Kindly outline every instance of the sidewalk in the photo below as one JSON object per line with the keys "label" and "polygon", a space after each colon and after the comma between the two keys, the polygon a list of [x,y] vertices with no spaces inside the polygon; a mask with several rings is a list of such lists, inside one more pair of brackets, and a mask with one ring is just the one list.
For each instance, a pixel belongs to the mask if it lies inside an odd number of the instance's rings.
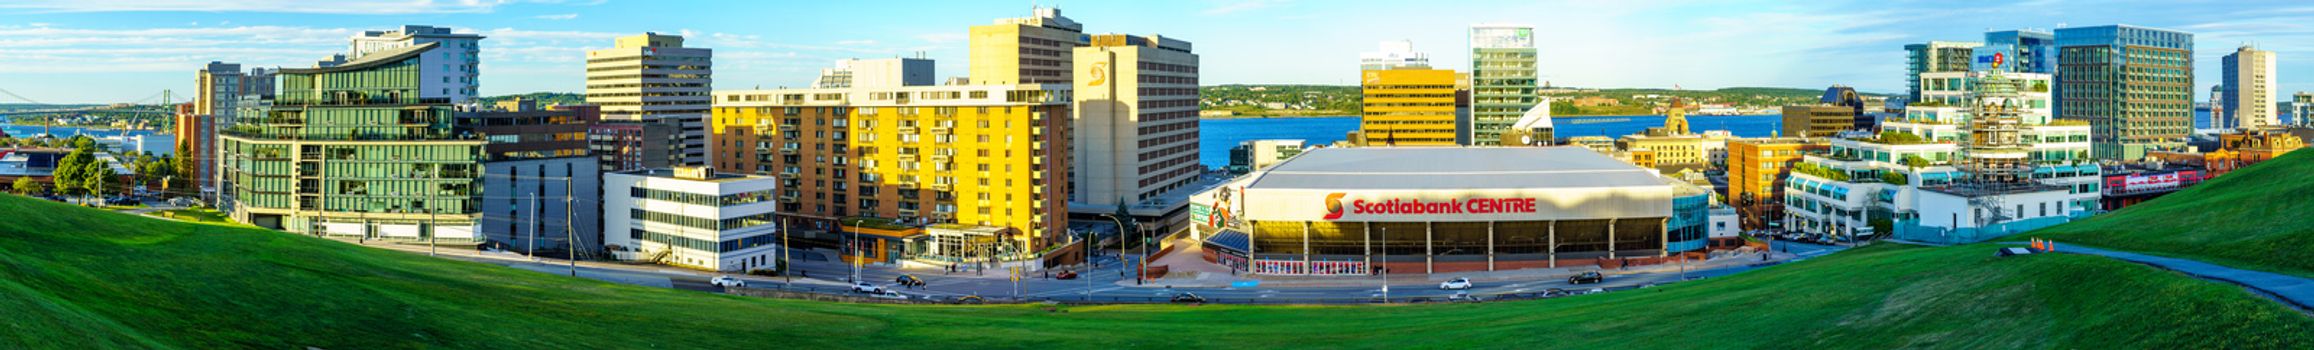
{"label": "sidewalk", "polygon": [[2187,259],[2166,257],[2127,252],[2106,250],[2059,242],[2057,252],[2095,255],[2148,265],[2179,272],[2198,278],[2221,281],[2237,284],[2306,312],[2314,312],[2314,279],[2266,272],[2233,268]]}

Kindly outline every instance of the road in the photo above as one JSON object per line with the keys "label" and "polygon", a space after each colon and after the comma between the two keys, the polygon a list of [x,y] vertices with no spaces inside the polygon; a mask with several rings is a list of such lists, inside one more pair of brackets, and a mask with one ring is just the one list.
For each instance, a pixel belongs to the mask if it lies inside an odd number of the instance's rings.
{"label": "road", "polygon": [[[1035,274],[1015,282],[1002,271],[945,273],[945,269],[925,271],[872,266],[859,270],[861,280],[889,288],[895,278],[903,274],[919,276],[927,285],[920,288],[892,288],[906,295],[943,299],[970,294],[992,299],[1011,299],[1016,297],[1033,300],[1112,302],[1163,302],[1177,293],[1190,292],[1219,303],[1358,303],[1380,296],[1381,288],[1378,278],[1372,286],[1211,288],[1175,288],[1159,285],[1132,286],[1132,275],[1118,263],[1119,256],[1112,252],[1099,257],[1101,268],[1084,272],[1078,280],[1058,280]],[[1519,293],[1538,293],[1553,289],[1584,291],[1596,288],[1610,290],[1678,282],[1687,279],[1715,278],[1766,267],[1773,263],[1692,270],[1686,271],[1619,273],[1611,270],[1603,283],[1572,285],[1562,275],[1506,282],[1482,282],[1467,291],[1442,290],[1419,275],[1403,276],[1389,286],[1391,301],[1404,301],[1419,298],[1442,300],[1458,292],[1484,296]],[[663,266],[581,262],[576,268],[577,276],[619,283],[720,293],[721,289],[706,282],[717,274]],[[852,267],[811,253],[798,251],[794,264],[799,274],[791,285],[784,277],[736,276],[755,288],[774,288],[833,293],[845,293]],[[555,274],[569,274],[572,268],[559,260],[545,259],[535,262],[514,254],[476,254],[470,251],[441,255],[450,258]],[[1788,249],[1802,259],[1838,252],[1847,247],[1788,242],[1777,242],[1778,249]],[[372,245],[423,254],[423,247]]]}

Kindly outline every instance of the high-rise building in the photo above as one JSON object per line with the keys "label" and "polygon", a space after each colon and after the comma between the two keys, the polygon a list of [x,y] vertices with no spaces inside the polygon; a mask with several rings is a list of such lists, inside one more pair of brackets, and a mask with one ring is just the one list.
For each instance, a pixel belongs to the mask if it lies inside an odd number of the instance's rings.
{"label": "high-rise building", "polygon": [[2301,91],[2294,94],[2291,100],[2279,103],[2277,107],[2281,113],[2290,117],[2283,122],[2303,127],[2314,127],[2314,119],[2309,119],[2314,116],[2314,93],[2310,93]]}
{"label": "high-rise building", "polygon": [[186,193],[195,193],[205,202],[212,201],[214,197],[215,171],[213,156],[215,148],[215,116],[193,113],[195,103],[184,103],[176,106],[174,120],[175,142],[172,149],[180,160],[180,178],[188,180],[181,183],[194,185],[190,188],[171,187],[171,192]]}
{"label": "high-rise building", "polygon": [[478,168],[485,141],[455,129],[452,100],[459,95],[430,87],[424,58],[459,50],[439,41],[374,51],[327,67],[279,70],[278,94],[263,115],[247,115],[221,133],[221,163],[235,203],[229,213],[236,221],[298,233],[385,240],[428,242],[468,245],[480,242],[475,232]]}
{"label": "high-rise building", "polygon": [[[706,165],[710,151],[705,119],[709,109],[712,78],[712,49],[685,47],[683,36],[648,33],[617,38],[614,48],[590,51],[587,55],[587,103],[600,106],[604,124],[665,124],[677,131],[679,143],[658,148],[673,150],[678,158],[665,161],[675,165]],[[658,154],[640,154],[633,157],[654,157]]]}
{"label": "high-rise building", "polygon": [[1074,48],[1086,45],[1086,37],[1082,32],[1082,25],[1061,15],[1059,8],[1032,8],[1032,15],[1028,17],[998,19],[993,24],[970,27],[969,52],[970,81],[975,84],[1070,84],[1074,77],[1071,73]]}
{"label": "high-rise building", "polygon": [[2097,159],[2126,161],[2142,158],[2148,149],[2176,149],[2193,126],[2193,35],[2185,32],[2124,25],[2100,26],[2057,29],[2058,50],[2058,118],[2090,122],[2093,130],[2093,153]]}
{"label": "high-rise building", "polygon": [[1394,41],[1384,41],[1379,44],[1379,51],[1360,54],[1361,70],[1382,70],[1404,68],[1430,68],[1429,62],[1426,54],[1414,51],[1411,41],[1405,40],[1398,40]]}
{"label": "high-rise building", "polygon": [[1790,165],[1802,159],[1811,146],[1804,139],[1792,137],[1778,138],[1732,139],[1727,141],[1727,187],[1726,200],[1739,211],[1744,219],[1738,225],[1747,230],[1767,228],[1768,224],[1780,221],[1783,195],[1781,183],[1787,174]]}
{"label": "high-rise building", "polygon": [[886,58],[884,59],[844,59],[836,62],[835,67],[822,69],[821,74],[812,82],[811,88],[833,88],[864,87],[875,88],[905,86],[922,86],[935,84],[935,72],[933,60],[922,58]]}
{"label": "high-rise building", "polygon": [[2226,111],[2228,97],[2227,86],[2223,83],[2211,86],[2208,99],[2204,105],[2209,110],[2210,122],[2209,129],[2233,129],[2238,125],[2238,121],[2229,120],[2230,114]]}
{"label": "high-rise building", "polygon": [[1537,103],[1537,53],[1533,40],[1533,26],[1515,25],[1481,24],[1472,26],[1469,39],[1472,52],[1471,77],[1471,133],[1468,138],[1475,145],[1505,145],[1501,134]]}
{"label": "high-rise building", "polygon": [[221,179],[217,168],[216,135],[218,128],[232,125],[240,108],[239,103],[245,97],[270,98],[274,91],[272,71],[265,68],[253,68],[244,74],[239,64],[212,61],[197,73],[196,97],[189,107],[179,113],[176,155],[187,160],[178,172],[190,177],[193,190],[199,191],[199,197],[213,205],[219,202],[218,190]]}
{"label": "high-rise building", "polygon": [[1189,42],[1154,35],[1146,37],[1117,34],[1091,35],[1090,45],[1074,49],[1074,71],[1086,74],[1074,80],[1073,147],[1070,202],[1110,209],[1118,205],[1162,204],[1167,207],[1187,205],[1185,200],[1150,204],[1150,200],[1192,184],[1205,169],[1199,162],[1198,92],[1199,60]]}
{"label": "high-rise building", "polygon": [[681,153],[679,149],[682,139],[681,131],[676,124],[646,123],[605,123],[599,122],[590,126],[588,133],[590,153],[597,158],[598,168],[604,172],[612,172],[680,166]]}
{"label": "high-rise building", "polygon": [[1971,66],[1973,50],[1984,44],[1972,42],[1932,41],[1924,44],[1909,44],[1904,47],[1907,52],[1907,67],[1908,101],[1921,101],[1920,77],[1923,73],[1968,71]]}
{"label": "high-rise building", "polygon": [[[1984,44],[1988,47],[2007,45],[2003,48],[2004,58],[2010,61],[2003,66],[2010,72],[2054,74],[2056,61],[2055,38],[2053,33],[2046,31],[2025,29],[2021,30],[1995,31],[1985,33]],[[1980,52],[1975,55],[1981,57],[1990,54]]]}
{"label": "high-rise building", "polygon": [[1362,71],[1363,114],[1359,135],[1363,146],[1456,146],[1455,83],[1455,71],[1423,68],[1399,68]]}
{"label": "high-rise building", "polygon": [[599,108],[589,105],[566,105],[543,110],[530,101],[515,99],[489,109],[457,113],[459,126],[490,142],[483,147],[480,201],[481,220],[477,225],[487,246],[502,250],[557,257],[572,256],[582,259],[600,258],[602,239],[600,202],[601,174],[597,160],[589,154],[588,130],[599,120]]}
{"label": "high-rise building", "polygon": [[[1001,228],[1002,236],[968,237],[975,242],[1003,242],[989,247],[1008,254],[1031,252],[1068,239],[1064,225],[1067,206],[1071,111],[1066,85],[954,85],[871,88],[716,91],[712,123],[720,148],[716,162],[719,167],[775,175],[780,179],[779,211],[798,247],[845,247],[851,238],[838,228],[858,226],[854,221],[869,218],[917,223],[952,223]],[[873,257],[908,256],[909,252],[866,254]]]}
{"label": "high-rise building", "polygon": [[2233,123],[2232,127],[2245,130],[2257,130],[2282,126],[2273,107],[2280,101],[2276,53],[2272,51],[2261,50],[2249,45],[2238,47],[2236,52],[2224,56],[2222,81],[2220,86],[2224,87],[2226,98],[2222,101],[2228,121]]}
{"label": "high-rise building", "polygon": [[353,36],[349,52],[322,63],[322,68],[345,63],[349,60],[358,60],[374,53],[432,43],[438,44],[439,48],[419,59],[418,68],[422,87],[430,95],[442,96],[454,104],[463,104],[477,96],[479,84],[479,44],[485,37],[479,35],[455,33],[449,28],[420,25],[404,25],[399,30],[383,31],[366,31]]}

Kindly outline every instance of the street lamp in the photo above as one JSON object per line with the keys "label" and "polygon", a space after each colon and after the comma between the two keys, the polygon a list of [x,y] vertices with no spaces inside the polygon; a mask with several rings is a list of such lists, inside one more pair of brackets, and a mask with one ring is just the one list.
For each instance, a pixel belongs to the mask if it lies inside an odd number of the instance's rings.
{"label": "street lamp", "polygon": [[1136,259],[1136,263],[1131,267],[1135,268],[1136,285],[1140,285],[1144,283],[1144,276],[1146,260],[1146,239],[1140,236],[1143,234],[1136,228],[1130,228],[1125,219],[1119,217],[1112,214],[1103,213],[1099,215],[1110,219],[1117,224],[1120,231],[1120,237],[1125,230],[1132,230],[1135,234],[1138,252]]}
{"label": "street lamp", "polygon": [[861,251],[859,244],[858,226],[866,220],[865,218],[854,218],[852,227],[844,229],[851,234],[851,238],[847,245],[852,251],[852,260],[850,263],[852,270],[851,282],[856,284],[861,282],[859,274],[861,265],[864,261],[860,255]]}
{"label": "street lamp", "polygon": [[1387,235],[1387,226],[1381,228],[1383,247],[1382,261],[1383,265],[1376,270],[1381,271],[1382,279],[1381,291],[1383,303],[1388,303],[1389,295],[1389,287],[1387,265],[1390,254],[1387,249],[1388,236]]}

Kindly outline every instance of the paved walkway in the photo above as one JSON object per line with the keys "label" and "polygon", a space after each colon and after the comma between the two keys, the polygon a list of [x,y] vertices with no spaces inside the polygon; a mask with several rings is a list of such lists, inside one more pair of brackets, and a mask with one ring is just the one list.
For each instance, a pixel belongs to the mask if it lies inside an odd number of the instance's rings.
{"label": "paved walkway", "polygon": [[2192,260],[2092,248],[2059,242],[2056,252],[2095,255],[2144,264],[2175,271],[2199,278],[2228,282],[2243,286],[2268,297],[2308,312],[2314,312],[2314,279],[2266,272],[2233,268]]}

